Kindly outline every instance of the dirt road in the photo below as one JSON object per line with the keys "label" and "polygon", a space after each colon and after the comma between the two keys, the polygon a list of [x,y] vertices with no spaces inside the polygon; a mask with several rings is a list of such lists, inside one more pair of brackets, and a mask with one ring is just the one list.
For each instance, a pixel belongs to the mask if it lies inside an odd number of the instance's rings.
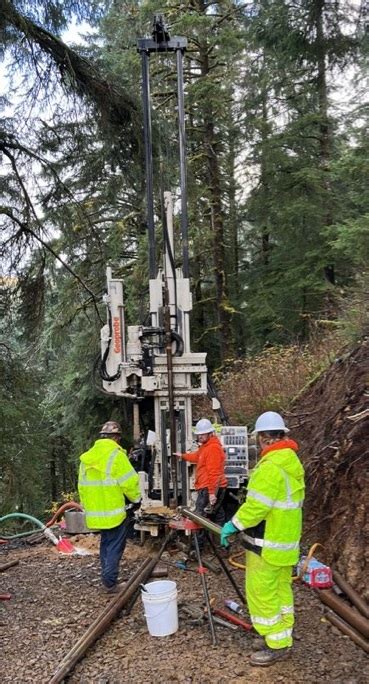
{"label": "dirt road", "polygon": [[[274,682],[298,683],[337,682],[344,684],[363,684],[369,680],[369,660],[365,653],[337,631],[325,620],[320,602],[308,588],[295,583],[297,621],[292,659],[266,669],[252,668],[248,663],[248,655],[257,648],[257,638],[243,631],[234,632],[222,627],[217,628],[219,646],[212,648],[208,626],[195,624],[180,611],[180,627],[176,634],[163,638],[150,637],[147,628],[140,598],[129,616],[119,618],[76,667],[68,681],[72,684],[111,684],[192,683],[211,684],[218,683],[245,684],[251,680],[263,684]],[[1,683],[47,683],[59,662],[111,598],[101,593],[99,585],[97,538],[91,535],[80,542],[91,549],[91,556],[63,556],[44,544],[35,547],[3,545],[0,549],[0,563],[19,558],[20,564],[0,574],[0,589],[12,593],[12,600],[0,602],[1,656]],[[203,599],[200,579],[197,574],[169,567],[169,577],[177,582],[180,604],[202,607]],[[236,598],[226,578],[209,572],[207,576],[211,595],[221,608],[225,598]],[[147,549],[130,543],[122,567],[122,579],[129,576],[148,553]],[[234,574],[241,587],[243,582],[243,572],[235,569]],[[179,553],[170,560],[180,557]]]}

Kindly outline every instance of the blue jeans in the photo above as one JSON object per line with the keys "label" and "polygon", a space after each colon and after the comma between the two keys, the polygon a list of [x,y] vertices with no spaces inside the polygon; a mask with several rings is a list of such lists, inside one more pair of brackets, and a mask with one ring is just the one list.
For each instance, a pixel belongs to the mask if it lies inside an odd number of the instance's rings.
{"label": "blue jeans", "polygon": [[119,564],[123,554],[131,525],[134,521],[128,516],[121,524],[116,527],[101,531],[100,550],[101,575],[103,584],[109,589],[117,584],[119,569]]}

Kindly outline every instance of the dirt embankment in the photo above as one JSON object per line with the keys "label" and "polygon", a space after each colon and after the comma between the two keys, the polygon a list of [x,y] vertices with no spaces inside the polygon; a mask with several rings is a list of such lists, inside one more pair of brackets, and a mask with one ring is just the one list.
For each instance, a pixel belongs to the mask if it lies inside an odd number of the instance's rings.
{"label": "dirt embankment", "polygon": [[307,495],[305,507],[304,537],[308,542],[319,541],[325,546],[321,555],[330,563],[334,565],[363,596],[369,599],[369,341],[365,340],[350,353],[338,359],[298,400],[288,416],[293,435],[300,444],[300,455],[306,469],[307,481]]}

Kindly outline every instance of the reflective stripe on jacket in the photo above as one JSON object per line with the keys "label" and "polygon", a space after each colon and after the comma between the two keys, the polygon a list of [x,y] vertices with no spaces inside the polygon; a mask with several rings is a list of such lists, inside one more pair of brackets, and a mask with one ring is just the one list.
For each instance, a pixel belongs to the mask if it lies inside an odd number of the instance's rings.
{"label": "reflective stripe on jacket", "polygon": [[240,530],[244,530],[244,540],[246,548],[260,555],[271,564],[280,566],[293,565],[299,560],[299,544],[302,527],[302,508],[304,496],[304,472],[303,467],[295,451],[298,447],[296,443],[291,440],[281,440],[266,448],[263,452],[260,460],[250,476],[245,503],[241,506],[232,519],[233,524]]}
{"label": "reflective stripe on jacket", "polygon": [[139,486],[139,479],[128,458],[125,450],[112,439],[98,439],[90,450],[81,455],[80,462],[78,488],[81,502],[86,514],[86,525],[91,529],[108,529],[118,526],[126,517],[126,498],[131,502],[138,502],[141,497]]}
{"label": "reflective stripe on jacket", "polygon": [[227,486],[227,480],[224,473],[225,455],[224,451],[219,439],[213,434],[206,443],[200,445],[198,451],[182,454],[182,458],[187,461],[196,464],[196,469],[195,486],[196,490],[207,488],[210,494],[214,494],[218,488],[223,488]]}

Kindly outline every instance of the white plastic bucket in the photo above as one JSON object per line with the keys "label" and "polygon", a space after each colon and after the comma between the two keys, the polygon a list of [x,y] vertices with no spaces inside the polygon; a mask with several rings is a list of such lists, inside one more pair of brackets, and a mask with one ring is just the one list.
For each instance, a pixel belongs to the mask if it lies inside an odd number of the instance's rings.
{"label": "white plastic bucket", "polygon": [[147,625],[150,635],[159,637],[171,635],[178,630],[177,586],[175,582],[167,580],[149,582],[145,587],[146,591],[142,590],[141,594]]}

